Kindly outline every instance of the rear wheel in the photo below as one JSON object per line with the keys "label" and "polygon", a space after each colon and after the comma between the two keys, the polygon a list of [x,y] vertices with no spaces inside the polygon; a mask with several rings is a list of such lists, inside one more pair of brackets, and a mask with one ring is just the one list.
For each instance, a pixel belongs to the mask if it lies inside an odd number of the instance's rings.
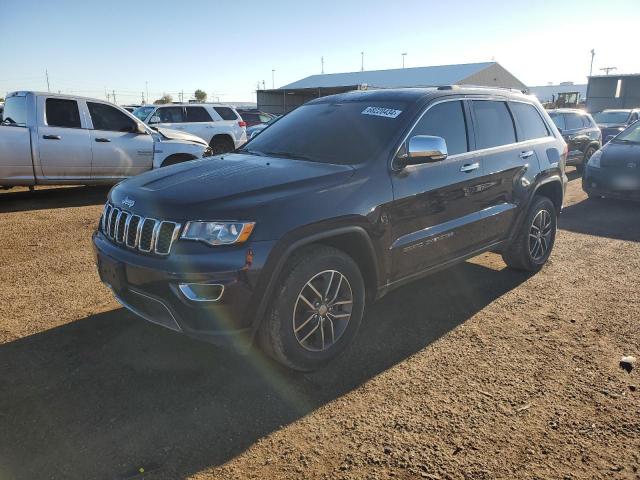
{"label": "rear wheel", "polygon": [[210,145],[213,155],[218,155],[230,152],[234,150],[234,145],[233,141],[229,138],[225,136],[216,136],[211,139]]}
{"label": "rear wheel", "polygon": [[585,152],[583,160],[583,162],[577,165],[576,164],[576,169],[578,172],[582,172],[587,163],[590,158],[597,150],[598,149],[594,146],[590,146]]}
{"label": "rear wheel", "polygon": [[362,319],[365,301],[364,281],[356,263],[342,251],[329,246],[313,246],[297,253],[288,264],[269,313],[261,325],[260,337],[263,348],[278,361],[295,370],[310,371],[322,367],[345,350],[356,334]]}
{"label": "rear wheel", "polygon": [[557,218],[555,206],[551,200],[544,196],[535,196],[526,218],[518,235],[503,253],[503,258],[506,264],[511,268],[533,272],[539,271],[549,258],[554,244],[557,226]]}

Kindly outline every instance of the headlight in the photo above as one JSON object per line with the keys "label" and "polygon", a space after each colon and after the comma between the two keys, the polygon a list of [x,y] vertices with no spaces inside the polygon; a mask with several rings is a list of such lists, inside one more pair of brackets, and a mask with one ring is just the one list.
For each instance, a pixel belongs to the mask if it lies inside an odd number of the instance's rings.
{"label": "headlight", "polygon": [[597,151],[589,158],[589,159],[587,163],[588,166],[596,168],[600,168],[600,162],[602,154],[602,150],[601,149]]}
{"label": "headlight", "polygon": [[212,222],[192,221],[187,223],[186,227],[182,234],[181,238],[191,240],[201,241],[210,245],[224,245],[239,244],[245,242],[251,234],[255,226],[255,222]]}

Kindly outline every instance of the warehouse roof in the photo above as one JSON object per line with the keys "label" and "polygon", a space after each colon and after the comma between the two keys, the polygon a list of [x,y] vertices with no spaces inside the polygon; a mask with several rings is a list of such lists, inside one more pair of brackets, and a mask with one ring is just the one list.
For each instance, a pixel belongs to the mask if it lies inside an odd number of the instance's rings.
{"label": "warehouse roof", "polygon": [[317,88],[323,88],[343,86],[352,86],[365,84],[374,87],[393,88],[411,86],[429,86],[462,83],[465,79],[482,71],[496,64],[496,62],[477,63],[421,67],[398,69],[365,71],[344,73],[313,75],[282,87],[282,89]]}

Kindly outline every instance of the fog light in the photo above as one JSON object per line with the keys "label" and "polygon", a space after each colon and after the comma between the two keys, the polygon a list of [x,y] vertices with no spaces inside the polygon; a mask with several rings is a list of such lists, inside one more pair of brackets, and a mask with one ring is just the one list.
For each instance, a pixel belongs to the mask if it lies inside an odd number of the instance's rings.
{"label": "fog light", "polygon": [[224,292],[224,285],[218,284],[182,283],[178,285],[179,289],[186,298],[192,301],[203,302],[214,302],[220,300]]}

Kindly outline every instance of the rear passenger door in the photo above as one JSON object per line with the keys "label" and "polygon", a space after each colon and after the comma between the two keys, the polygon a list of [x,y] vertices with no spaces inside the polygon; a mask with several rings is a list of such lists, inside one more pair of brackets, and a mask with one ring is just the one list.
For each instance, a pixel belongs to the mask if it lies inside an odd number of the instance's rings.
{"label": "rear passenger door", "polygon": [[73,179],[89,179],[91,174],[91,151],[90,136],[84,117],[80,112],[84,109],[77,100],[54,97],[38,97],[38,141],[39,161],[43,176],[52,179],[58,178]]}
{"label": "rear passenger door", "polygon": [[189,106],[185,107],[186,113],[185,123],[183,124],[184,130],[203,139],[209,143],[213,135],[214,126],[212,117],[203,106]]}
{"label": "rear passenger door", "polygon": [[392,281],[400,280],[452,259],[473,251],[478,245],[474,224],[482,207],[480,192],[483,172],[482,160],[473,153],[473,140],[468,131],[469,118],[463,100],[444,100],[430,106],[409,134],[406,141],[417,135],[430,135],[445,138],[449,156],[443,161],[408,166],[392,174],[394,201],[389,211],[392,230]]}

